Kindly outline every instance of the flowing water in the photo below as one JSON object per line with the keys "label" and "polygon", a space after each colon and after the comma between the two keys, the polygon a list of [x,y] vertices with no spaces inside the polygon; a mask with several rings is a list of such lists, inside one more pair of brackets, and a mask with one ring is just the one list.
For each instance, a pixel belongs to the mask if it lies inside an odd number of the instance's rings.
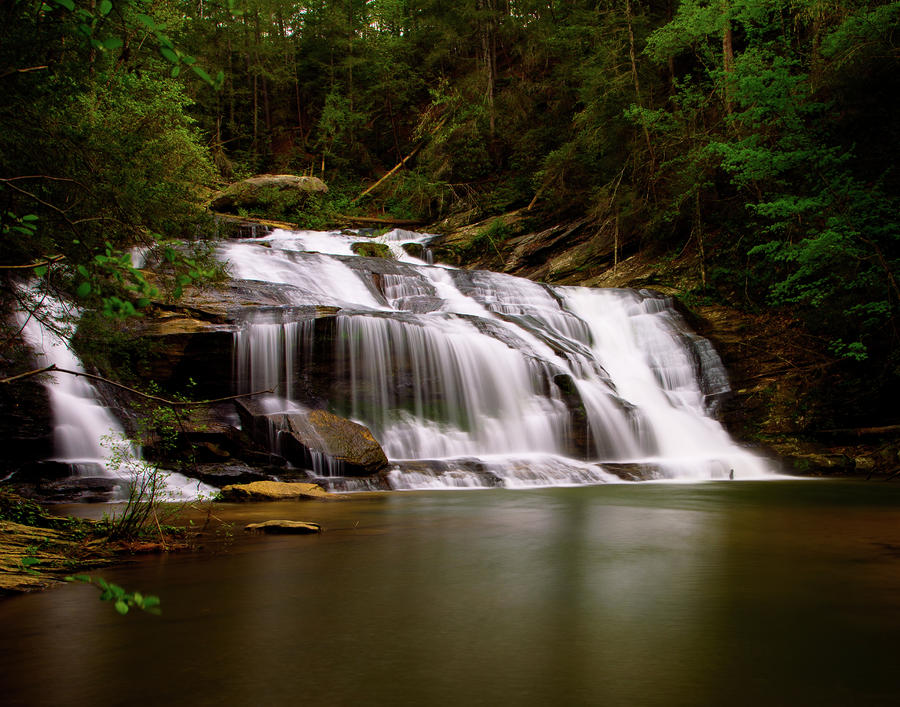
{"label": "flowing water", "polygon": [[[240,520],[232,543],[214,553],[135,558],[134,565],[101,571],[108,580],[161,597],[162,617],[134,613],[121,617],[88,586],[74,585],[0,602],[0,701],[5,705],[385,705],[511,705],[697,706],[742,705],[894,705],[900,703],[896,666],[900,636],[900,487],[893,484],[819,481],[738,481],[689,484],[627,484],[521,490],[415,492],[356,496],[339,503],[282,503],[219,507],[215,513]],[[317,521],[326,529],[320,536],[245,536],[240,524],[271,518]]]}
{"label": "flowing water", "polygon": [[[420,249],[427,236],[395,230],[378,239],[391,248],[396,260],[354,257],[350,245],[362,236],[277,230],[262,238],[226,242],[220,252],[235,278],[281,284],[290,305],[250,315],[234,336],[236,384],[240,392],[277,387],[285,405],[316,402],[369,427],[392,461],[417,461],[415,468],[402,464],[389,476],[393,488],[554,485],[618,480],[609,467],[638,469],[642,477],[675,479],[758,478],[773,474],[771,466],[732,440],[712,414],[729,384],[720,360],[707,341],[692,334],[664,296],[646,291],[552,287],[497,273],[434,266],[406,254],[411,242]],[[310,305],[332,308],[327,316],[310,317]]]}
{"label": "flowing water", "polygon": [[[17,312],[17,319],[24,341],[32,348],[38,367],[55,366],[70,373],[50,372],[45,383],[53,416],[54,446],[50,459],[68,465],[75,477],[106,479],[116,484],[115,497],[127,498],[132,477],[148,474],[148,467],[142,459],[141,450],[128,439],[122,426],[102,400],[96,388],[85,378],[71,373],[85,373],[81,363],[69,345],[70,333],[65,330],[81,316],[78,311],[50,295],[42,295],[40,299],[40,306],[58,326],[53,327],[24,311]],[[165,472],[166,496],[174,498],[190,498],[212,495],[217,489],[174,472]]]}

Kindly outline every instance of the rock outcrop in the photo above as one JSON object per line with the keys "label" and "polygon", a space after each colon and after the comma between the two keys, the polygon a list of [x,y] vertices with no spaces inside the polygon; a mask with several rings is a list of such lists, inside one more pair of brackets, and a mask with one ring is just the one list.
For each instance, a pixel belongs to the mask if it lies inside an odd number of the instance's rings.
{"label": "rock outcrop", "polygon": [[270,534],[315,534],[321,532],[321,526],[315,523],[299,521],[285,520],[271,520],[259,523],[252,523],[245,526],[245,531],[250,532]]}
{"label": "rock outcrop", "polygon": [[228,502],[304,500],[324,500],[341,498],[326,491],[315,483],[295,483],[268,481],[259,481],[250,483],[225,486],[221,491],[221,500]]}

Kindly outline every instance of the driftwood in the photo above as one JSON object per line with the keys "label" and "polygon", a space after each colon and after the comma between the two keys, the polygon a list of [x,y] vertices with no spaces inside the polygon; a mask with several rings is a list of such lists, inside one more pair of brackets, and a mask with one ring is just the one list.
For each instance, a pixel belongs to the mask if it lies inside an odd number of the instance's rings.
{"label": "driftwood", "polygon": [[0,380],[0,383],[9,383],[22,379],[48,372],[58,372],[103,382],[139,396],[167,405],[175,407],[183,407],[213,404],[257,395],[275,393],[275,388],[271,389],[213,399],[194,401],[174,401],[159,396],[148,394],[104,377],[92,374],[60,368],[54,364]]}

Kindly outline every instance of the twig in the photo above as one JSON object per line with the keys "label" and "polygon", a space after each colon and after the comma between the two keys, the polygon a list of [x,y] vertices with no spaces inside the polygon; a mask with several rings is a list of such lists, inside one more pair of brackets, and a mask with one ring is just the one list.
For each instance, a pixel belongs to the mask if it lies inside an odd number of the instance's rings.
{"label": "twig", "polygon": [[64,373],[78,377],[84,377],[106,383],[140,396],[149,399],[174,407],[180,407],[211,404],[264,394],[270,394],[275,392],[275,388],[213,399],[194,401],[175,401],[143,392],[104,377],[88,373],[64,369],[53,364],[46,367],[8,378],[0,379],[0,383],[8,383],[12,381],[50,371]]}
{"label": "twig", "polygon": [[13,376],[0,380],[0,383],[9,383],[21,379],[34,376],[46,372],[51,371],[56,369],[55,363],[51,365]]}
{"label": "twig", "polygon": [[6,270],[19,269],[33,269],[58,262],[65,259],[66,255],[59,255],[55,256],[52,256],[42,261],[23,265],[0,265],[0,269]]}

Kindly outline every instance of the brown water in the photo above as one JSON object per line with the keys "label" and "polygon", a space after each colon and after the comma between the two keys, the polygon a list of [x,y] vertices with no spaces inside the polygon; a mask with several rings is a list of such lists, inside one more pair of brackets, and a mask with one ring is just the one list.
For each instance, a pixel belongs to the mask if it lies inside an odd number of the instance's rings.
{"label": "brown water", "polygon": [[291,518],[320,522],[327,532],[311,537],[237,537],[227,552],[144,558],[132,566],[103,571],[109,580],[162,597],[163,616],[117,615],[92,587],[74,586],[0,602],[0,703],[11,705],[875,705],[900,704],[900,485],[811,481],[671,485],[653,484],[534,490],[394,494],[335,503],[275,504],[224,508],[242,519]]}

